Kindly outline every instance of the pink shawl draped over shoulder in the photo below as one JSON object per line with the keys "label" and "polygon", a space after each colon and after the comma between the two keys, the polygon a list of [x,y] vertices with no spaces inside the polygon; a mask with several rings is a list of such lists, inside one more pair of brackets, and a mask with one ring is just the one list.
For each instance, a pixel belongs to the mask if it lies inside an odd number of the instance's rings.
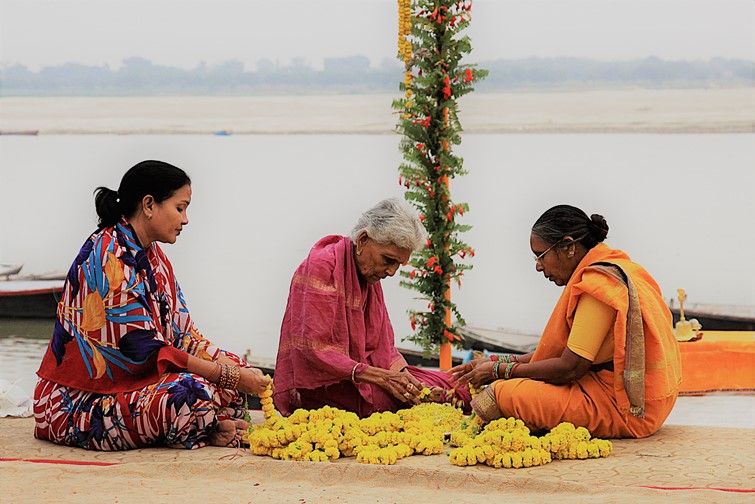
{"label": "pink shawl draped over shoulder", "polygon": [[[341,236],[327,236],[316,243],[305,260],[297,269],[292,279],[288,301],[282,324],[274,378],[274,401],[277,409],[284,415],[290,414],[299,404],[298,389],[313,389],[351,380],[352,369],[359,363],[397,371],[407,364],[395,346],[393,329],[386,309],[380,284],[370,285],[359,279],[354,256],[354,246],[349,238]],[[363,384],[357,384],[358,392],[366,402],[372,403],[372,388]]]}

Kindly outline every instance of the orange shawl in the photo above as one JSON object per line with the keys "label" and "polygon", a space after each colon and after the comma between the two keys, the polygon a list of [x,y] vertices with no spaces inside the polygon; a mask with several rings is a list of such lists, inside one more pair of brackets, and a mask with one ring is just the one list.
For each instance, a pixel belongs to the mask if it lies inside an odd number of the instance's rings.
{"label": "orange shawl", "polygon": [[587,293],[618,310],[614,328],[615,341],[614,354],[614,389],[620,411],[640,418],[644,416],[645,400],[661,399],[677,394],[681,383],[681,359],[678,345],[673,332],[671,314],[663,299],[659,286],[645,269],[630,260],[624,252],[612,249],[604,244],[598,244],[586,254],[572,275],[554,309],[531,361],[560,357],[566,346],[579,298],[582,293]]}

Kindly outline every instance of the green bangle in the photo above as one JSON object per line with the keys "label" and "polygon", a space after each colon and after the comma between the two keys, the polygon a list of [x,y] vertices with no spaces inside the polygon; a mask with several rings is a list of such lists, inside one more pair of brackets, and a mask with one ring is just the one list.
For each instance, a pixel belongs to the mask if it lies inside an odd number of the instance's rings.
{"label": "green bangle", "polygon": [[504,372],[504,379],[507,380],[511,378],[511,372],[514,367],[518,363],[514,362],[511,362],[507,364],[507,365]]}
{"label": "green bangle", "polygon": [[501,361],[496,361],[494,364],[492,373],[493,377],[493,381],[494,380],[500,379],[498,372],[499,371],[499,367],[501,363]]}

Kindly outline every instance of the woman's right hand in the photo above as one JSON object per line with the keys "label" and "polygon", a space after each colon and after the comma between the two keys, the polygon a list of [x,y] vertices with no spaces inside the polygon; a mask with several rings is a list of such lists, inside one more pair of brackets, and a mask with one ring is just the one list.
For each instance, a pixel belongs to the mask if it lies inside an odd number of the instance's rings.
{"label": "woman's right hand", "polygon": [[451,381],[459,385],[470,383],[473,387],[478,387],[485,384],[490,383],[493,379],[492,373],[494,365],[494,361],[487,359],[476,359],[452,368],[447,372],[451,375]]}
{"label": "woman's right hand", "polygon": [[388,371],[384,376],[382,386],[398,400],[405,403],[418,404],[421,402],[420,397],[423,386],[415,377],[408,372],[392,372]]}
{"label": "woman's right hand", "polygon": [[258,395],[264,391],[270,382],[270,379],[263,374],[261,370],[254,368],[239,367],[240,374],[239,378],[239,382],[237,386],[237,390],[243,393]]}

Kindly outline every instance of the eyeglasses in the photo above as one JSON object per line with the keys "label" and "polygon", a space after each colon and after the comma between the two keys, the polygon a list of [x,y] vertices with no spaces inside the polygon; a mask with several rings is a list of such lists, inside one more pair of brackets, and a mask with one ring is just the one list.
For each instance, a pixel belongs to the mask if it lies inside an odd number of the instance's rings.
{"label": "eyeglasses", "polygon": [[550,247],[540,254],[536,256],[532,257],[536,263],[538,263],[542,264],[542,258],[551,250],[559,244],[562,242],[558,241],[550,246]]}

